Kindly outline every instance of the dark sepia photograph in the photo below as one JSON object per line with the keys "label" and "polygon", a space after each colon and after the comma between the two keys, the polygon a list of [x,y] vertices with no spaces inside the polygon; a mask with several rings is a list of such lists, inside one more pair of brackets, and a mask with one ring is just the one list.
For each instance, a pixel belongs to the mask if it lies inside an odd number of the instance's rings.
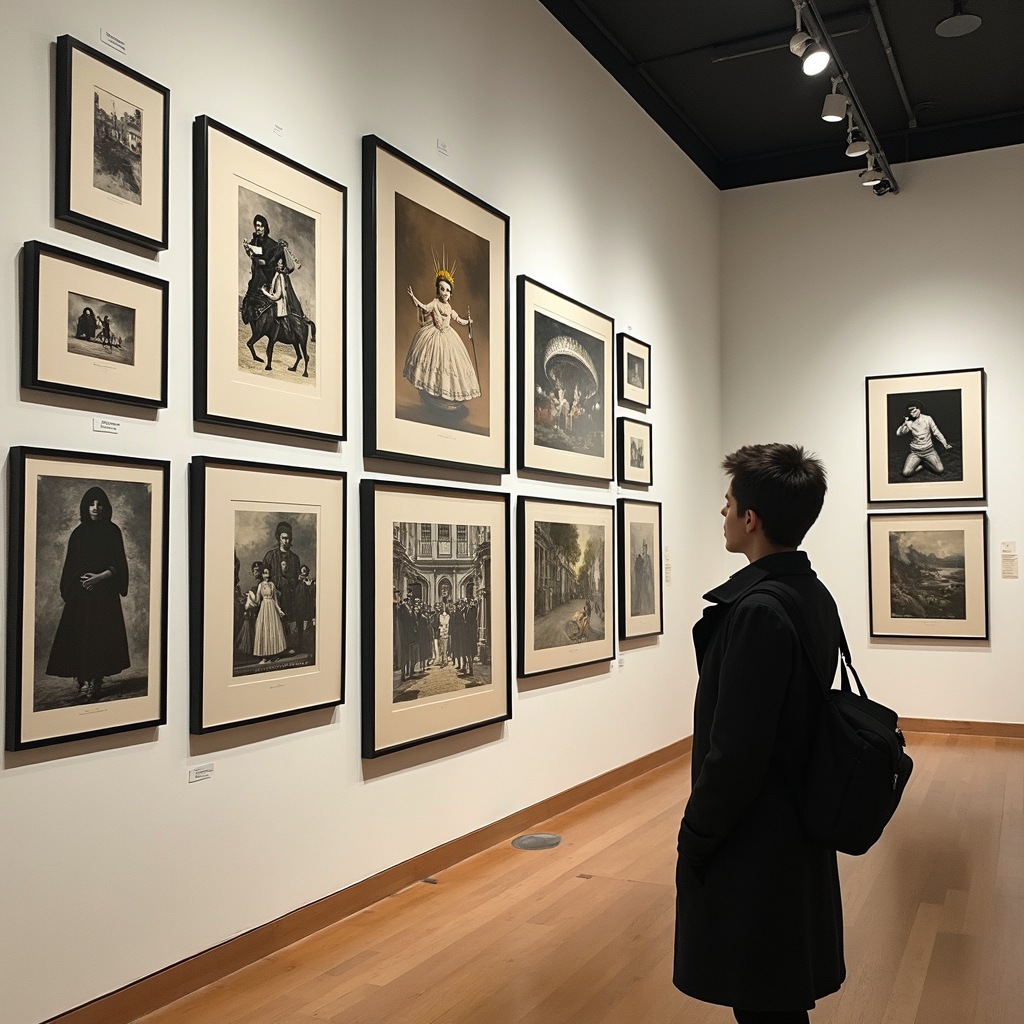
{"label": "dark sepia photograph", "polygon": [[641,356],[631,353],[627,353],[627,381],[630,386],[639,389],[645,389],[645,362]]}
{"label": "dark sepia photograph", "polygon": [[895,618],[934,619],[964,619],[966,615],[965,560],[965,539],[963,530],[949,531],[889,531],[890,588],[890,613]]}
{"label": "dark sepia photograph", "polygon": [[143,111],[137,107],[97,86],[94,90],[93,181],[95,187],[130,202],[141,205],[142,195]]}
{"label": "dark sepia photograph", "polygon": [[108,360],[134,366],[135,330],[136,310],[130,307],[73,292],[68,292],[68,351],[74,354]]}
{"label": "dark sepia photograph", "polygon": [[651,446],[652,438],[652,429],[649,423],[620,416],[617,422],[618,481],[623,484],[650,486],[653,482],[653,471]]}
{"label": "dark sepia photograph", "polygon": [[619,499],[618,508],[619,637],[623,640],[663,633],[662,597],[661,522],[661,503]]}
{"label": "dark sepia photograph", "polygon": [[654,563],[651,555],[654,550],[654,525],[650,523],[634,523],[629,524],[629,539],[628,562],[630,578],[629,585],[629,615],[634,616],[655,614],[655,594]]}
{"label": "dark sepia photograph", "polygon": [[889,484],[902,484],[914,480],[963,481],[962,414],[962,390],[958,389],[892,393],[887,396],[887,410],[889,457]]}
{"label": "dark sepia photograph", "polygon": [[649,345],[624,333],[618,333],[617,338],[618,353],[617,358],[619,384],[618,395],[620,401],[645,408],[650,408],[650,367],[651,351]]}

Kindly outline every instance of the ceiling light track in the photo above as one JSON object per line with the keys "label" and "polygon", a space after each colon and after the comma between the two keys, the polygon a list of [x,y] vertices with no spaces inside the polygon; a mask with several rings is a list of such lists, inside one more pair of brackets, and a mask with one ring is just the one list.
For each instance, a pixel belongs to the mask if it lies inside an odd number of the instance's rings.
{"label": "ceiling light track", "polygon": [[913,129],[917,127],[916,113],[910,103],[891,43],[888,36],[878,5],[877,0],[868,0],[878,34],[884,50],[896,85],[908,118],[908,128]]}

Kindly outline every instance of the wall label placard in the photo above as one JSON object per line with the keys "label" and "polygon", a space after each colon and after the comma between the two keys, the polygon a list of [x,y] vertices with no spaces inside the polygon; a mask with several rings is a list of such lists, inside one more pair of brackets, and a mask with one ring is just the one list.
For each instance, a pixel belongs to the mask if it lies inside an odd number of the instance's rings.
{"label": "wall label placard", "polygon": [[1005,579],[1019,579],[1019,557],[1016,550],[1016,541],[1003,541],[1001,544],[1001,576]]}

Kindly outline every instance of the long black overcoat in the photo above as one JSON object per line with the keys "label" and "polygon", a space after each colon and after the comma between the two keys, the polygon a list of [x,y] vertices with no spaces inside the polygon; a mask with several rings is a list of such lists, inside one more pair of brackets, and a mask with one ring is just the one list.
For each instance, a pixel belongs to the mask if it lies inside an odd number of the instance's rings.
{"label": "long black overcoat", "polygon": [[[845,978],[840,887],[835,852],[815,844],[801,827],[794,799],[823,701],[811,658],[827,679],[833,678],[837,664],[840,620],[832,597],[814,573],[803,551],[774,553],[751,564],[704,597],[713,603],[693,629],[700,676],[695,699],[691,793],[680,829],[677,874],[677,913],[674,982],[680,990],[700,1000],[750,1010],[809,1010],[817,999],[837,990]],[[789,616],[775,597],[750,591],[766,579],[774,579],[795,590],[810,652],[801,644]]]}

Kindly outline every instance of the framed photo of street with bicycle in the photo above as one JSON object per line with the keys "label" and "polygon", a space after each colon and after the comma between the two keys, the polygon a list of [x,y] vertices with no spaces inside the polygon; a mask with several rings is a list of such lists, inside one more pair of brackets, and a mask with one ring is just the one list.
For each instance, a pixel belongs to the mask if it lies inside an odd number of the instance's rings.
{"label": "framed photo of street with bicycle", "polygon": [[617,523],[618,529],[618,588],[619,638],[623,640],[663,633],[662,509],[660,503],[619,499]]}

